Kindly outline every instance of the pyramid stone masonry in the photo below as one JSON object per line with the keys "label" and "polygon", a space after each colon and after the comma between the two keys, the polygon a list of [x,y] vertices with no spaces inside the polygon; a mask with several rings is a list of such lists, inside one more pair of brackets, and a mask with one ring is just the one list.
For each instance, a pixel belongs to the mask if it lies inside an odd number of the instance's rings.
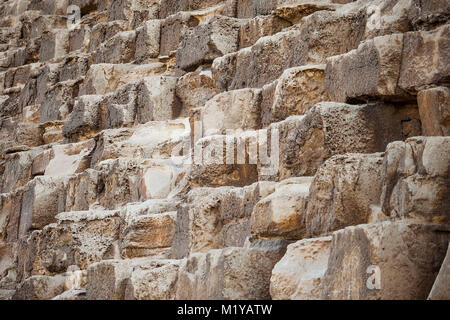
{"label": "pyramid stone masonry", "polygon": [[220,299],[232,300],[303,299],[450,299],[450,2],[446,0],[194,0],[0,0],[0,300],[113,300]]}

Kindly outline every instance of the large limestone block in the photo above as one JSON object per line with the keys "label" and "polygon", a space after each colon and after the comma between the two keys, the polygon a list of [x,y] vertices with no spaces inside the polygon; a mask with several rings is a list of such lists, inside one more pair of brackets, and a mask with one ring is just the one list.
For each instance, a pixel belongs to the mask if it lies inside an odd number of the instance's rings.
{"label": "large limestone block", "polygon": [[242,89],[222,93],[217,95],[206,103],[204,108],[201,113],[201,119],[203,132],[203,136],[222,134],[226,134],[228,130],[239,130],[237,129],[247,130],[258,129],[260,125],[259,120],[261,94],[261,90],[257,89]]}
{"label": "large limestone block", "polygon": [[281,258],[285,252],[285,244],[280,243],[276,243],[265,246],[245,248],[228,248],[220,250],[214,250],[204,253],[199,253],[193,254],[187,259],[183,260],[180,266],[176,295],[176,299],[181,300],[187,299],[192,300],[261,300],[270,299],[269,291],[271,272],[274,266]]}
{"label": "large limestone block", "polygon": [[318,236],[353,225],[363,224],[368,222],[372,212],[371,206],[379,204],[382,188],[383,154],[351,154],[334,156],[327,161],[318,169],[311,186],[305,216],[305,221],[308,237]]}
{"label": "large limestone block", "polygon": [[19,231],[21,211],[22,200],[23,196],[23,192],[20,191],[12,193],[0,195],[0,238],[4,243],[5,241],[10,242],[17,241],[19,237]]}
{"label": "large limestone block", "polygon": [[140,264],[139,264],[134,267],[130,277],[127,282],[124,298],[126,300],[174,300],[175,298],[180,260],[155,260]]}
{"label": "large limestone block", "polygon": [[146,158],[170,158],[174,147],[190,136],[190,125],[187,118],[178,120],[162,121],[153,121],[142,124],[132,128],[127,128],[103,130],[100,134],[95,137],[96,143],[96,147],[92,157],[91,164],[92,166],[104,160],[123,157]]}
{"label": "large limestone block", "polygon": [[80,138],[88,139],[95,135],[100,126],[100,112],[103,107],[104,99],[101,95],[88,95],[84,96],[80,96],[76,102],[74,108],[67,121],[65,122],[62,133],[64,137],[71,139],[82,139]]}
{"label": "large limestone block", "polygon": [[141,63],[148,60],[152,58],[157,58],[159,54],[160,48],[160,40],[161,24],[161,20],[150,20],[145,22],[143,26],[137,29],[135,58],[137,62]]}
{"label": "large limestone block", "polygon": [[127,21],[117,20],[119,21],[110,21],[100,22],[94,25],[90,30],[90,36],[89,43],[87,48],[87,52],[92,53],[98,49],[101,44],[112,38],[117,34],[128,30],[128,25]]}
{"label": "large limestone block", "polygon": [[272,112],[272,118],[274,122],[283,120],[292,115],[301,115],[306,114],[309,109],[319,102],[329,101],[330,99],[324,87],[325,74],[324,73],[325,65],[308,65],[306,66],[293,68],[285,70],[281,77],[277,81],[273,99]]}
{"label": "large limestone block", "polygon": [[383,185],[381,201],[384,214],[392,217],[411,218],[438,223],[449,223],[450,219],[449,176],[450,137],[415,137],[402,142],[394,142],[387,147],[383,167]]}
{"label": "large limestone block", "polygon": [[326,102],[318,104],[310,110],[306,116],[292,116],[285,120],[271,125],[272,130],[278,129],[280,140],[279,148],[280,162],[278,176],[280,180],[294,176],[313,176],[322,163],[333,155],[349,153],[370,153],[383,152],[389,142],[405,139],[410,134],[416,135],[420,134],[420,130],[411,132],[408,125],[412,119],[418,118],[416,109],[407,107],[399,108],[392,105],[379,104],[353,105]]}
{"label": "large limestone block", "polygon": [[103,95],[114,91],[121,86],[133,81],[139,80],[145,77],[164,72],[166,67],[161,63],[152,63],[150,64],[139,65],[127,64],[96,64],[92,65],[87,73],[83,86],[81,90],[81,95]]}
{"label": "large limestone block", "polygon": [[450,244],[446,256],[442,264],[441,268],[428,297],[429,300],[450,300]]}
{"label": "large limestone block", "polygon": [[240,23],[237,19],[221,16],[216,16],[207,22],[190,29],[184,33],[183,38],[177,50],[177,66],[183,70],[194,71],[199,65],[211,63],[214,59],[223,55],[237,51],[238,47]]}
{"label": "large limestone block", "polygon": [[54,177],[70,175],[81,172],[89,167],[89,156],[94,149],[95,145],[94,140],[86,140],[88,141],[73,144],[61,145],[54,145],[50,150],[46,151],[38,157],[34,159],[33,165],[34,173],[39,173],[43,172],[44,175],[49,176],[56,176]]}
{"label": "large limestone block", "polygon": [[3,174],[0,174],[1,178],[0,185],[0,193],[9,193],[26,184],[32,179],[32,167],[34,159],[38,155],[41,150],[39,149],[33,149],[29,151],[15,153],[11,154],[5,156],[5,163],[0,165],[0,171],[3,171]]}
{"label": "large limestone block", "polygon": [[189,13],[184,12],[180,12],[176,14],[168,17],[162,21],[161,26],[160,49],[159,55],[164,56],[170,56],[178,47],[182,40],[183,34],[190,28],[197,26],[200,22],[198,18],[194,16]]}
{"label": "large limestone block", "polygon": [[265,36],[270,36],[275,34],[292,25],[290,22],[276,16],[258,16],[246,22],[241,26],[239,36],[239,49],[240,49],[252,46],[255,43],[261,38]]}
{"label": "large limestone block", "polygon": [[145,214],[132,217],[128,219],[122,227],[120,247],[123,255],[129,258],[144,256],[149,256],[153,254],[158,254],[162,251],[172,246],[175,233],[175,226],[177,218],[177,211],[169,212],[156,214]]}
{"label": "large limestone block", "polygon": [[170,160],[160,159],[147,159],[119,158],[100,162],[92,169],[85,170],[84,172],[73,176],[67,181],[67,186],[60,195],[63,199],[59,212],[68,211],[79,211],[88,210],[92,205],[97,204],[108,209],[115,209],[120,207],[127,203],[132,202],[144,201],[151,199],[165,199],[175,188],[180,177],[184,175],[184,168],[175,164]]}
{"label": "large limestone block", "polygon": [[88,284],[86,290],[86,300],[124,300],[126,286],[132,270],[131,261],[129,260],[105,260],[91,265],[88,270]]}
{"label": "large limestone block", "polygon": [[409,32],[404,35],[402,62],[398,83],[399,87],[405,90],[416,92],[422,88],[432,84],[447,83],[450,72],[450,52],[449,48],[450,38],[450,25],[447,24],[432,31],[426,32]]}
{"label": "large limestone block", "polygon": [[354,299],[371,300],[398,299],[407,300],[427,298],[445,255],[448,245],[449,237],[445,227],[429,224],[423,224],[405,220],[394,222],[387,221],[379,223],[349,227],[333,234],[328,268],[323,280],[323,286],[324,290],[322,298],[327,299]]}
{"label": "large limestone block", "polygon": [[86,290],[82,290],[72,289],[73,290],[68,290],[57,296],[53,298],[52,299],[52,300],[71,301],[82,301],[86,300]]}
{"label": "large limestone block", "polygon": [[159,16],[159,0],[111,0],[110,4],[107,8],[108,17],[110,21],[119,20],[125,20],[129,22],[131,26],[135,27],[140,24],[144,21],[148,20],[157,19]]}
{"label": "large limestone block", "polygon": [[251,218],[251,227],[252,235],[256,237],[267,238],[302,239],[305,235],[306,228],[304,223],[306,210],[306,203],[312,178],[292,178],[278,184],[275,188],[275,192],[264,198],[255,205]]}
{"label": "large limestone block", "polygon": [[217,5],[226,1],[222,0],[197,0],[191,1],[193,0],[160,0],[160,18],[164,18],[168,16],[176,13],[180,11],[190,11],[203,9]]}
{"label": "large limestone block", "polygon": [[283,258],[276,264],[273,270],[270,285],[270,291],[272,299],[277,300],[318,300],[322,298],[323,282],[323,278],[327,270],[332,237],[319,238],[302,240],[292,244],[287,247],[287,251]]}
{"label": "large limestone block", "polygon": [[68,53],[69,45],[69,31],[66,29],[60,29],[56,30],[54,29],[50,31],[44,32],[42,37],[39,55],[39,60],[43,62],[56,58],[61,57]]}
{"label": "large limestone block", "polygon": [[362,37],[362,32],[359,27],[364,19],[365,12],[361,9],[356,8],[352,10],[319,11],[305,18],[299,28],[292,29],[259,39],[252,47],[242,49],[233,56],[226,56],[215,60],[212,67],[213,76],[219,88],[236,89],[248,87],[259,88],[281,76],[284,70],[293,67],[311,64],[324,64],[327,57],[341,54],[357,47]]}
{"label": "large limestone block", "polygon": [[29,278],[22,283],[12,298],[14,300],[49,300],[56,296],[64,292],[64,287],[65,277],[58,275],[53,277],[47,276],[40,276],[36,275]]}
{"label": "large limestone block", "polygon": [[143,79],[138,86],[137,115],[139,123],[145,123],[149,121],[156,121],[176,119],[179,115],[181,111],[180,103],[176,96],[176,91],[177,77],[171,76],[151,76]]}
{"label": "large limestone block", "polygon": [[243,246],[246,238],[250,235],[250,218],[254,206],[260,199],[273,191],[273,183],[267,182],[259,182],[250,186],[242,188],[225,187],[217,188],[198,188],[191,191],[187,197],[187,204],[181,206],[178,212],[175,237],[172,252],[172,256],[178,258],[186,257],[189,253],[196,252],[204,252],[229,246]]}
{"label": "large limestone block", "polygon": [[385,99],[408,99],[407,94],[398,87],[398,81],[400,69],[402,64],[403,34],[394,34],[378,37],[365,41],[356,49],[342,55],[332,57],[327,59],[325,86],[329,92],[333,101],[345,102],[354,99],[358,99],[363,100],[377,97],[381,97]]}
{"label": "large limestone block", "polygon": [[101,44],[93,54],[93,61],[95,64],[104,63],[111,63],[115,64],[128,63],[133,61],[135,56],[136,34],[136,30],[130,31],[125,31],[118,33],[108,40]]}
{"label": "large limestone block", "polygon": [[21,236],[25,236],[30,229],[39,229],[55,221],[55,217],[58,212],[59,196],[67,181],[67,177],[37,177],[24,187],[21,211],[19,232]]}
{"label": "large limestone block", "polygon": [[176,94],[182,104],[182,114],[188,115],[191,109],[203,107],[207,101],[214,97],[216,94],[221,93],[219,89],[215,88],[213,80],[210,72],[205,71],[203,72],[191,72],[179,78],[176,87]]}
{"label": "large limestone block", "polygon": [[450,90],[446,87],[438,87],[420,91],[418,94],[418,102],[423,132],[427,136],[450,136]]}
{"label": "large limestone block", "polygon": [[[194,143],[194,149],[193,154],[188,155],[193,158],[188,160],[193,162],[187,177],[187,182],[190,188],[205,187],[232,186],[241,187],[250,185],[258,181],[258,176],[257,159],[249,160],[249,148],[250,140],[256,142],[256,131],[240,133],[229,135],[217,135],[201,138]],[[256,155],[255,148],[257,144],[252,142],[254,152],[251,154]]]}
{"label": "large limestone block", "polygon": [[56,273],[62,273],[68,271],[69,266],[77,266],[85,271],[92,263],[98,262],[104,259],[110,259],[119,255],[118,248],[118,244],[120,225],[119,211],[112,211],[93,210],[89,211],[60,213],[57,217],[58,223],[48,225],[36,234],[34,242],[35,250],[23,258],[31,264],[33,273],[52,275]]}
{"label": "large limestone block", "polygon": [[76,98],[80,89],[81,81],[77,80],[68,80],[66,81],[60,82],[48,88],[47,92],[41,104],[40,113],[40,120],[42,123],[59,120],[63,120],[67,118],[74,106],[74,98]]}

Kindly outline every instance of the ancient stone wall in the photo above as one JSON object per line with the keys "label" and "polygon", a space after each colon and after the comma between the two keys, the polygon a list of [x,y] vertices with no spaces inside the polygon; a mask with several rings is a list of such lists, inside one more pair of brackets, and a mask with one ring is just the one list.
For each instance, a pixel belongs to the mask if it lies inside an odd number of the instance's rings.
{"label": "ancient stone wall", "polygon": [[450,207],[450,5],[448,0],[194,0],[4,0],[0,2],[0,299],[450,299],[449,267]]}

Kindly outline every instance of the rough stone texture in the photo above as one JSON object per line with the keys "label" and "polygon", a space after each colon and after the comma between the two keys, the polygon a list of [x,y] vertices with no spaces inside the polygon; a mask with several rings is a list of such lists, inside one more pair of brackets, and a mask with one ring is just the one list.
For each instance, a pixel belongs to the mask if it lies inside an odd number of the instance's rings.
{"label": "rough stone texture", "polygon": [[172,253],[173,257],[180,258],[185,257],[192,252],[205,252],[209,250],[232,246],[243,246],[246,238],[250,235],[250,218],[252,214],[253,208],[260,199],[273,192],[273,183],[267,182],[261,182],[247,187],[241,188],[226,187],[218,188],[198,188],[191,191],[188,195],[187,204],[181,206],[178,212],[175,238]]}
{"label": "rough stone texture", "polygon": [[330,101],[328,94],[325,90],[324,85],[324,65],[310,65],[302,67],[287,69],[277,81],[273,99],[272,112],[272,122],[280,121],[285,119],[292,115],[303,115],[307,113],[309,109],[319,102]]}
{"label": "rough stone texture", "polygon": [[220,90],[214,87],[214,83],[212,78],[210,72],[192,72],[180,77],[177,83],[176,88],[176,95],[180,100],[182,104],[182,109],[185,114],[188,114],[189,111],[193,109],[203,107],[207,101],[214,97],[216,94],[220,93]]}
{"label": "rough stone texture", "polygon": [[383,185],[381,201],[384,214],[392,217],[411,218],[438,223],[449,223],[450,219],[449,213],[450,201],[448,196],[449,192],[449,159],[450,137],[415,137],[403,142],[394,142],[387,147],[383,168]]}
{"label": "rough stone texture", "polygon": [[[179,276],[176,294],[176,298],[182,300],[186,299],[193,300],[203,299],[208,300],[227,300],[246,299],[244,300],[266,299],[270,299],[269,290],[271,271],[273,267],[279,260],[285,252],[282,245],[278,244],[273,245],[265,248],[228,248],[220,250],[213,250],[206,253],[201,253],[193,254],[181,263]],[[207,279],[206,284],[203,279]]]}
{"label": "rough stone texture", "polygon": [[[0,2],[0,299],[108,300],[211,299],[410,299],[439,298],[446,290],[444,252],[448,247],[449,205],[449,27],[450,9],[448,0],[74,0],[12,0]],[[377,273],[381,269],[381,290],[370,290]],[[80,7],[80,19],[68,11],[70,4]],[[440,266],[444,276],[436,277]]]}
{"label": "rough stone texture", "polygon": [[[323,299],[361,299],[365,300],[392,299],[426,299],[440,268],[448,246],[448,234],[445,227],[405,221],[386,222],[350,227],[333,234],[331,249],[327,271],[323,279]],[[373,285],[377,285],[376,279],[378,275],[380,280],[380,289],[368,289]],[[369,268],[374,266],[380,269]]]}
{"label": "rough stone texture", "polygon": [[278,174],[281,179],[296,176],[312,176],[323,162],[334,155],[348,153],[372,153],[384,151],[389,142],[420,134],[420,128],[410,133],[407,124],[413,119],[418,117],[416,108],[408,107],[399,109],[392,105],[379,104],[353,105],[334,103],[319,103],[308,112],[306,116],[293,116],[281,122],[274,124],[270,127],[279,129],[280,139],[280,166]]}
{"label": "rough stone texture", "polygon": [[261,93],[261,90],[255,89],[243,89],[226,92],[217,95],[206,103],[204,108],[201,113],[201,118],[204,137],[217,134],[226,134],[227,130],[235,130],[240,129],[244,130],[259,129],[259,120]]}
{"label": "rough stone texture", "polygon": [[177,66],[182,69],[191,71],[196,69],[200,65],[210,63],[215,59],[223,55],[237,51],[239,38],[239,21],[235,19],[227,17],[216,16],[204,24],[200,24],[197,28],[190,29],[183,35],[183,39],[177,50]]}
{"label": "rough stone texture", "polygon": [[312,183],[307,204],[305,219],[306,234],[310,237],[318,236],[350,226],[367,223],[371,214],[371,205],[378,204],[381,196],[382,184],[383,159],[382,154],[346,154],[348,155],[335,156],[324,163],[317,172]]}
{"label": "rough stone texture", "polygon": [[48,277],[50,276],[32,276],[25,281],[18,289],[15,293],[13,297],[14,300],[49,300],[54,297],[60,294],[64,291],[64,284],[65,278],[62,276]]}
{"label": "rough stone texture", "polygon": [[425,136],[450,136],[450,90],[446,87],[438,87],[421,91],[418,94],[418,102],[420,115],[422,124],[422,129]]}
{"label": "rough stone texture", "polygon": [[322,298],[323,282],[323,278],[327,270],[332,237],[330,237],[302,240],[288,246],[286,254],[275,266],[273,270],[270,285],[270,291],[272,299],[277,300],[317,300]]}
{"label": "rough stone texture", "polygon": [[125,300],[174,300],[175,298],[180,260],[155,260],[148,263],[137,265],[139,266],[134,267],[125,289]]}
{"label": "rough stone texture", "polygon": [[300,239],[305,236],[305,224],[304,226],[305,216],[306,200],[308,196],[311,178],[292,178],[284,181],[277,185],[274,192],[257,203],[253,211],[251,219],[251,225],[252,235],[256,237],[271,238]]}

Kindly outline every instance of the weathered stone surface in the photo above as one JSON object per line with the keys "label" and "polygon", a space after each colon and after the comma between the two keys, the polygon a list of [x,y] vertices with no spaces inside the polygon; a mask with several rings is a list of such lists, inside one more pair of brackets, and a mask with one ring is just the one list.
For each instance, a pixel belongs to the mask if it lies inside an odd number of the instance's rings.
{"label": "weathered stone surface", "polygon": [[55,217],[58,212],[58,204],[60,193],[67,181],[67,177],[37,177],[24,187],[21,208],[19,234],[22,236],[26,235],[30,229],[39,229],[55,221]]}
{"label": "weathered stone surface", "polygon": [[255,204],[263,197],[273,192],[273,183],[269,182],[260,182],[244,188],[223,187],[221,188],[198,188],[193,190],[188,194],[187,203],[178,210],[176,230],[173,248],[172,249],[172,256],[178,258],[186,257],[193,252],[205,252],[214,249],[218,249],[230,246],[243,246],[245,240],[250,234],[250,218]]}
{"label": "weathered stone surface", "polygon": [[[360,27],[364,14],[361,10],[356,10],[319,11],[305,18],[299,29],[294,29],[278,33],[272,36],[261,38],[252,47],[241,50],[232,57],[226,56],[215,60],[212,67],[213,76],[219,88],[236,89],[248,87],[260,87],[278,78],[288,68],[310,64],[324,64],[325,58],[346,52],[358,46],[362,36]],[[228,69],[224,77],[222,69]]]}
{"label": "weathered stone surface", "polygon": [[92,211],[62,213],[58,215],[58,223],[48,225],[36,235],[35,245],[36,247],[33,253],[23,259],[29,259],[33,274],[41,274],[52,275],[65,272],[71,266],[77,266],[82,269],[86,269],[93,263],[98,262],[104,259],[110,259],[119,256],[118,244],[120,225],[119,211],[112,211],[90,210]]}
{"label": "weathered stone surface", "polygon": [[145,77],[164,72],[166,67],[161,63],[152,63],[144,65],[122,64],[95,64],[91,66],[87,74],[82,88],[81,93],[85,95],[101,95],[112,92],[121,86],[133,81],[139,80]]}
{"label": "weathered stone surface", "polygon": [[12,298],[14,300],[48,300],[60,294],[64,291],[64,284],[65,278],[60,275],[52,277],[46,276],[33,276],[24,281],[21,286],[17,290]]}
{"label": "weathered stone surface", "polygon": [[255,43],[261,38],[265,36],[270,36],[275,34],[292,25],[291,23],[281,18],[274,16],[257,16],[242,25],[240,29],[239,38],[239,49],[245,48],[251,46]]}
{"label": "weathered stone surface", "polygon": [[354,99],[358,99],[362,100],[377,97],[381,97],[385,99],[408,99],[407,94],[398,87],[399,74],[402,63],[402,57],[404,34],[394,34],[375,38],[364,42],[356,49],[344,54],[327,59],[327,63],[325,87],[329,90],[332,100],[344,102]]}
{"label": "weathered stone surface", "polygon": [[33,174],[37,175],[40,174],[48,176],[60,177],[82,172],[89,167],[89,156],[95,147],[95,143],[92,139],[84,142],[62,145],[55,145],[50,149],[45,151],[35,158],[33,162]]}
{"label": "weathered stone surface", "polygon": [[245,130],[258,129],[260,125],[259,118],[261,95],[261,90],[255,89],[242,89],[222,93],[217,95],[206,103],[204,109],[201,114],[202,127],[204,136],[220,134],[226,134],[228,130],[235,130],[240,129]]}
{"label": "weathered stone surface", "polygon": [[423,134],[427,136],[450,136],[450,90],[446,87],[438,87],[420,91],[418,94],[418,102],[420,115],[422,124]]}
{"label": "weathered stone surface", "polygon": [[[188,184],[191,188],[204,187],[211,187],[230,186],[241,187],[250,185],[258,181],[258,174],[257,161],[247,161],[249,158],[249,153],[246,144],[248,140],[245,134],[241,136],[240,134],[228,136],[222,135],[209,136],[198,140],[194,146],[193,159],[193,163],[187,177]],[[249,132],[251,136],[255,137],[254,132]],[[239,151],[238,156],[234,155]]]}
{"label": "weathered stone surface", "polygon": [[182,141],[190,136],[190,125],[186,119],[178,119],[180,120],[162,121],[153,121],[131,128],[127,128],[103,130],[100,134],[95,137],[96,143],[96,147],[91,156],[91,167],[104,160],[124,157],[147,158],[170,158],[176,147]]}
{"label": "weathered stone surface", "polygon": [[39,149],[33,149],[29,151],[15,153],[6,155],[3,169],[3,174],[1,175],[0,188],[0,193],[8,193],[13,191],[20,187],[25,185],[32,179],[33,171],[32,167],[34,159],[38,155],[41,150]]}
{"label": "weathered stone surface", "polygon": [[130,257],[148,256],[154,253],[159,253],[163,250],[171,247],[175,233],[175,227],[177,216],[177,211],[171,212],[135,216],[126,220],[121,233],[121,241],[120,246],[122,251],[125,256]]}
{"label": "weathered stone surface", "polygon": [[68,290],[57,296],[51,299],[53,300],[72,301],[76,301],[80,300],[81,301],[86,300],[86,290],[78,290],[74,289],[72,290]]}
{"label": "weathered stone surface", "polygon": [[398,86],[404,90],[416,92],[430,84],[445,84],[449,82],[450,66],[450,56],[449,43],[450,25],[447,24],[432,31],[426,32],[409,32],[404,34],[404,40],[401,70],[398,81]]}
{"label": "weathered stone surface", "polygon": [[270,299],[269,291],[271,272],[274,266],[280,259],[285,252],[285,246],[280,244],[266,247],[244,248],[228,248],[220,250],[213,250],[206,253],[199,253],[193,254],[187,259],[181,262],[176,294],[176,299],[205,300],[234,300],[238,299],[251,300]]}
{"label": "weathered stone surface", "polygon": [[216,16],[207,22],[189,30],[183,34],[183,38],[177,50],[177,66],[182,69],[190,71],[195,70],[199,65],[211,63],[214,59],[223,55],[237,51],[238,47],[240,22],[238,20],[228,17]]}
{"label": "weathered stone surface", "polygon": [[450,289],[450,244],[446,256],[442,264],[441,268],[428,297],[429,300],[449,300],[450,298],[449,287]]}
{"label": "weathered stone surface", "polygon": [[330,101],[329,96],[324,87],[324,81],[325,77],[324,73],[325,65],[310,65],[306,66],[294,68],[285,70],[281,77],[277,80],[273,100],[272,110],[272,122],[280,121],[285,119],[292,115],[301,115],[306,114],[309,109],[319,102]]}
{"label": "weathered stone surface", "polygon": [[154,260],[134,267],[130,277],[126,284],[124,300],[175,300],[176,286],[178,278],[178,273],[180,260]]}
{"label": "weathered stone surface", "polygon": [[68,47],[69,41],[69,33],[67,29],[58,29],[44,32],[42,37],[40,49],[39,56],[40,61],[46,61],[55,58],[61,57],[68,53],[69,45]]}
{"label": "weathered stone surface", "polygon": [[128,260],[109,260],[92,264],[88,270],[88,283],[86,291],[86,296],[87,300],[123,300],[125,295],[125,289],[131,272],[130,261]]}
{"label": "weathered stone surface", "polygon": [[302,240],[292,244],[287,247],[287,251],[283,258],[276,264],[273,270],[270,285],[270,291],[272,299],[277,300],[318,300],[322,298],[323,284],[323,278],[327,270],[332,237],[319,238]]}
{"label": "weathered stone surface", "polygon": [[389,142],[406,139],[410,134],[417,135],[417,130],[410,132],[407,125],[411,120],[418,117],[416,109],[406,107],[399,109],[392,105],[377,104],[361,105],[351,105],[326,102],[318,104],[310,110],[306,116],[293,116],[279,123],[272,124],[270,128],[279,130],[280,140],[279,150],[280,160],[278,175],[280,180],[294,176],[312,176],[323,162],[334,155],[348,153],[368,153],[383,152]]}
{"label": "weathered stone surface", "polygon": [[159,15],[159,1],[157,0],[111,0],[111,2],[107,9],[108,17],[110,21],[117,20],[124,20],[128,21],[131,25],[135,27],[144,21],[153,19],[157,19]]}
{"label": "weathered stone surface", "polygon": [[261,200],[255,205],[251,218],[251,227],[252,235],[256,237],[269,238],[300,239],[304,237],[306,229],[304,223],[306,210],[306,203],[312,178],[293,178],[284,181],[276,185],[274,192]]}
{"label": "weathered stone surface", "polygon": [[365,300],[392,299],[426,299],[435,279],[445,255],[448,245],[448,234],[443,229],[436,225],[420,224],[414,222],[402,221],[392,222],[388,221],[379,223],[349,227],[333,234],[328,268],[323,279],[323,286],[324,290],[322,298],[327,299],[361,299]]}
{"label": "weathered stone surface", "polygon": [[116,64],[132,62],[134,59],[135,55],[136,35],[136,31],[125,31],[118,33],[108,40],[101,44],[93,54],[94,55],[93,60],[95,64],[104,63],[111,63]]}
{"label": "weathered stone surface", "polygon": [[86,95],[78,98],[73,110],[63,128],[62,135],[68,138],[78,139],[83,137],[90,138],[96,133],[100,125],[100,111],[102,107],[103,97],[98,95]]}
{"label": "weathered stone surface", "polygon": [[449,190],[449,159],[450,137],[415,137],[402,142],[391,143],[387,148],[383,166],[383,185],[381,201],[384,214],[396,218],[411,218],[438,223],[449,223],[450,219],[449,213],[450,201],[448,196]]}
{"label": "weathered stone surface", "polygon": [[305,214],[306,233],[308,237],[318,236],[350,226],[367,223],[372,212],[371,205],[377,205],[380,201],[382,186],[383,154],[351,154],[335,156],[328,160],[318,169],[311,186]]}
{"label": "weathered stone surface", "polygon": [[196,0],[192,1],[186,0],[162,0],[160,6],[160,17],[163,18],[180,11],[190,11],[202,9],[216,5],[225,1],[223,0]]}
{"label": "weathered stone surface", "polygon": [[204,106],[206,102],[212,98],[217,94],[220,93],[220,89],[215,88],[213,80],[210,72],[191,72],[179,78],[177,82],[176,89],[176,95],[180,100],[182,104],[182,114],[188,115],[191,110],[195,108],[199,108]]}
{"label": "weathered stone surface", "polygon": [[158,57],[160,49],[160,44],[161,20],[149,20],[144,23],[144,25],[136,30],[137,33],[136,38],[136,48],[135,55],[136,61],[141,63],[150,59]]}

